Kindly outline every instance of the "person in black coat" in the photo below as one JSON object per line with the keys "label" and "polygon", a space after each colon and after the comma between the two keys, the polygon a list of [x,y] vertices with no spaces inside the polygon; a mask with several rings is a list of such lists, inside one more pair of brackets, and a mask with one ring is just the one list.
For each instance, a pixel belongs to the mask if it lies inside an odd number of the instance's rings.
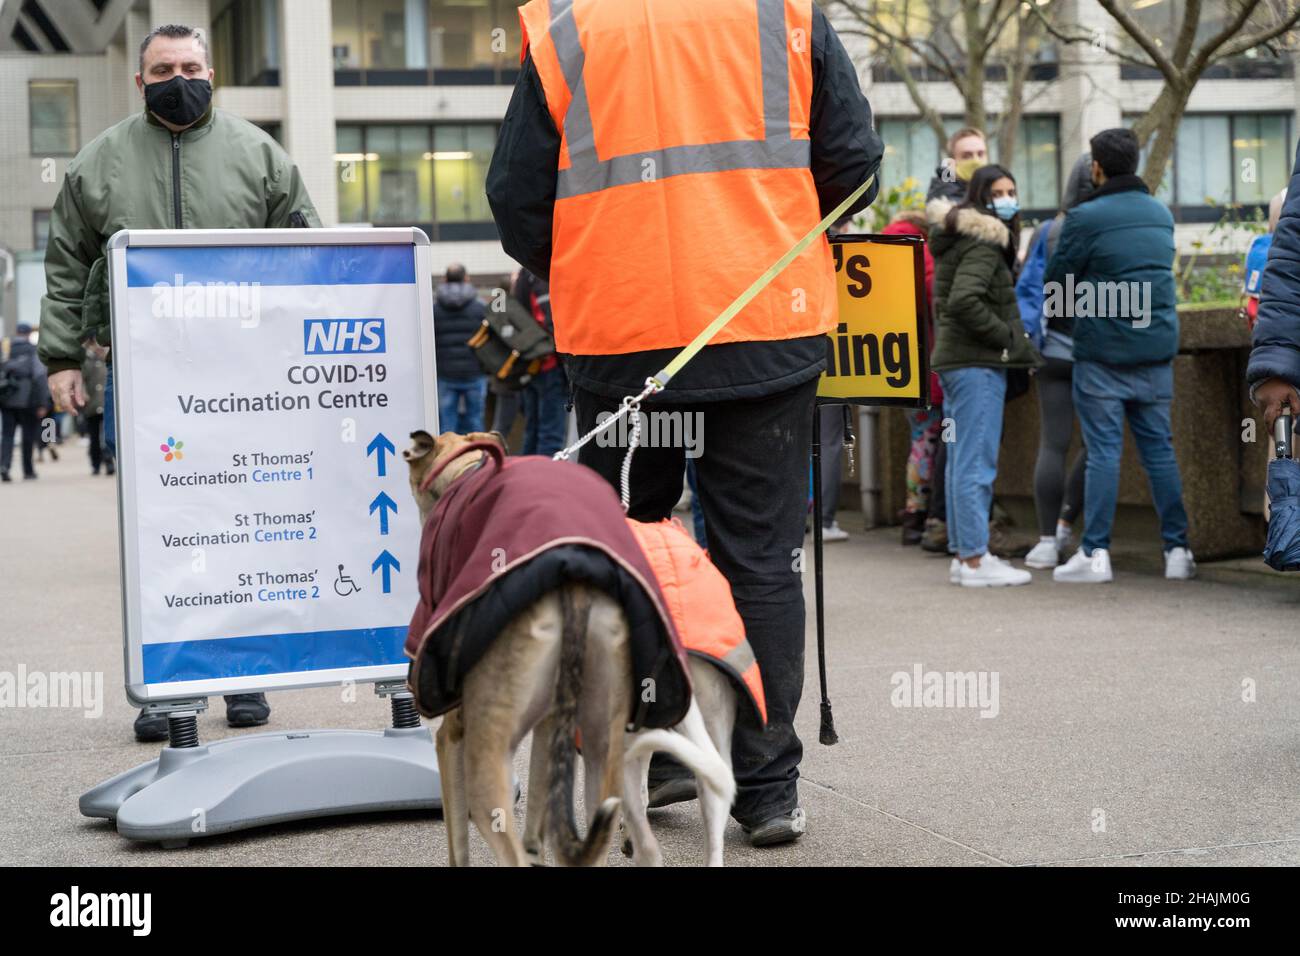
{"label": "person in black coat", "polygon": [[476,288],[469,282],[464,265],[453,263],[446,268],[445,282],[436,289],[434,313],[434,327],[439,404],[440,430],[464,434],[483,430],[487,379],[467,342],[480,327],[486,316],[485,306],[478,298]]}
{"label": "person in black coat", "polygon": [[35,479],[37,475],[34,469],[33,452],[37,440],[40,420],[44,417],[51,404],[46,372],[36,353],[36,347],[28,340],[33,327],[25,323],[18,325],[3,362],[4,378],[11,383],[6,392],[0,397],[0,480],[9,483],[16,428],[22,429],[21,446],[23,479]]}
{"label": "person in black coat", "polygon": [[1275,229],[1262,280],[1258,318],[1253,335],[1253,345],[1246,376],[1254,403],[1264,411],[1269,430],[1285,404],[1293,416],[1300,415],[1300,322],[1300,148],[1298,148],[1295,166],[1282,211]]}

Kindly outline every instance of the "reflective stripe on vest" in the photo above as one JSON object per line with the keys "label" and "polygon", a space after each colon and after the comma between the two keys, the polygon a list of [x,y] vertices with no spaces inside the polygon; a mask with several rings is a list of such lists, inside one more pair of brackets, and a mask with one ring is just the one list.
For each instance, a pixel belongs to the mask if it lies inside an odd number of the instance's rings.
{"label": "reflective stripe on vest", "polygon": [[[526,56],[531,55],[549,113],[561,136],[556,178],[550,281],[557,352],[580,355],[609,355],[685,346],[768,266],[795,245],[822,216],[811,168],[812,0],[532,0],[519,9]],[[824,334],[835,325],[834,266],[824,238],[805,250],[718,333],[711,343],[785,340]]]}
{"label": "reflective stripe on vest", "polygon": [[789,77],[784,0],[756,0],[759,32],[765,139],[677,146],[603,159],[597,156],[593,126],[583,76],[584,57],[573,12],[573,0],[552,0],[549,31],[571,98],[563,123],[571,165],[558,171],[557,200],[642,181],[647,169],[654,170],[654,180],[695,173],[762,168],[808,168],[811,152],[809,140],[792,140],[789,119]]}

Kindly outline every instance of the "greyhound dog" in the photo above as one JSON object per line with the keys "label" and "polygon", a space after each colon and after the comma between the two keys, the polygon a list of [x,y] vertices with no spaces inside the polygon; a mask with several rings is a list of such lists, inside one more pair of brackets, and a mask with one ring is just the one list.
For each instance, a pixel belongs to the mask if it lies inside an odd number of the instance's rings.
{"label": "greyhound dog", "polygon": [[[546,785],[548,839],[562,865],[594,865],[604,862],[620,805],[626,719],[631,710],[632,683],[628,625],[621,607],[601,590],[570,582],[543,596],[511,621],[464,678],[460,706],[445,715],[435,737],[451,866],[467,865],[469,821],[473,821],[501,865],[522,866],[530,862],[513,820],[512,757],[525,735],[534,730],[532,787]],[[410,467],[411,486],[424,522],[440,495],[483,458],[484,451],[469,451],[447,464],[425,489],[425,478],[471,441],[501,441],[500,435],[483,433],[430,435],[420,430],[411,434],[415,444],[402,454]],[[573,804],[575,730],[580,730],[587,773],[585,795],[590,820],[586,840],[578,837]]]}

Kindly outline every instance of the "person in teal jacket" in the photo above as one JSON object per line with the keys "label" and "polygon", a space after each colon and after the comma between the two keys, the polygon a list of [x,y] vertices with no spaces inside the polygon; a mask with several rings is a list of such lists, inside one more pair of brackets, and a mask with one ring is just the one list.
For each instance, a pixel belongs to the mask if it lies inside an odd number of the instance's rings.
{"label": "person in teal jacket", "polygon": [[1054,580],[1073,583],[1098,583],[1112,580],[1109,547],[1118,491],[1124,422],[1128,423],[1148,478],[1161,525],[1167,579],[1187,579],[1195,574],[1195,563],[1187,544],[1187,517],[1182,498],[1181,478],[1171,439],[1170,410],[1173,394],[1173,359],[1177,352],[1179,332],[1173,271],[1175,253],[1174,220],[1166,206],[1153,197],[1136,171],[1140,152],[1136,135],[1128,129],[1109,129],[1091,138],[1091,175],[1097,191],[1067,213],[1055,252],[1047,264],[1043,314],[1073,316],[1073,396],[1087,450],[1083,545],[1069,561],[1054,570]]}

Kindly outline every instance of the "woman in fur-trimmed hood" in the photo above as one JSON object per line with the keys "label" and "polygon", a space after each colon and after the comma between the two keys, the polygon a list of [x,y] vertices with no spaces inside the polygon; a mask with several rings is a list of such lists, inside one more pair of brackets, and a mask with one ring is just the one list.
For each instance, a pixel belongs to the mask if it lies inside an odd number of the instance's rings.
{"label": "woman in fur-trimmed hood", "polygon": [[936,198],[927,207],[931,249],[935,259],[936,343],[930,360],[944,387],[944,417],[952,422],[952,442],[948,450],[945,479],[949,549],[957,551],[950,568],[950,582],[974,588],[1030,583],[1030,573],[1012,567],[988,552],[988,517],[998,458],[1008,370],[1038,367],[1043,363],[1021,325],[1013,278],[1019,234],[1019,210],[1014,177],[1000,165],[981,166],[971,178],[965,200],[958,204]]}

